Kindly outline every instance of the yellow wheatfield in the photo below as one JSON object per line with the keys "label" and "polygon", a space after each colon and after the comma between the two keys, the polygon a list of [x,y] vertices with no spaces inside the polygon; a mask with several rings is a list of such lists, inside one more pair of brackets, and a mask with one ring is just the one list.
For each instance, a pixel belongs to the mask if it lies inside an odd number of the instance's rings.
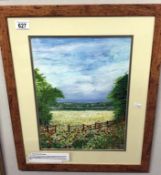
{"label": "yellow wheatfield", "polygon": [[52,111],[51,113],[53,114],[53,118],[51,123],[54,124],[68,124],[72,125],[87,124],[94,124],[96,122],[102,122],[109,121],[113,120],[114,116],[113,111],[102,111],[89,110],[85,111]]}

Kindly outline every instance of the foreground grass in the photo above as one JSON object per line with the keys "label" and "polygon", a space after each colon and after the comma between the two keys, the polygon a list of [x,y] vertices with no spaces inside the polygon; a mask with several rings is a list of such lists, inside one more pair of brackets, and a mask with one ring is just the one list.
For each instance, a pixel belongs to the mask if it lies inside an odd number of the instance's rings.
{"label": "foreground grass", "polygon": [[122,123],[117,123],[110,126],[106,128],[90,130],[82,131],[73,130],[70,132],[64,131],[62,128],[58,130],[55,134],[51,135],[49,133],[41,134],[40,139],[40,148],[43,149],[58,149],[79,150],[125,150],[126,144],[126,126],[125,122],[120,122]]}
{"label": "foreground grass", "polygon": [[88,125],[93,124],[96,122],[102,122],[109,121],[113,120],[113,111],[101,111],[89,110],[87,111],[52,111],[51,113],[53,114],[53,118],[51,122],[51,124],[62,125],[69,125],[67,124],[74,125],[79,125],[84,124]]}

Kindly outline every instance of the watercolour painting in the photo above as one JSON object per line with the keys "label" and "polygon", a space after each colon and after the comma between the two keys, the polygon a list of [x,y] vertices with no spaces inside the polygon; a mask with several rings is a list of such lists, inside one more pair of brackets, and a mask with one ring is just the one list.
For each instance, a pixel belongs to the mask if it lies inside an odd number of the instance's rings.
{"label": "watercolour painting", "polygon": [[29,38],[33,72],[33,79],[35,90],[35,94],[39,133],[39,144],[41,150],[59,149],[66,150],[121,150],[126,151],[127,119],[128,121],[128,98],[130,86],[130,68],[132,49],[132,36],[63,36],[59,37],[53,36],[30,36]]}

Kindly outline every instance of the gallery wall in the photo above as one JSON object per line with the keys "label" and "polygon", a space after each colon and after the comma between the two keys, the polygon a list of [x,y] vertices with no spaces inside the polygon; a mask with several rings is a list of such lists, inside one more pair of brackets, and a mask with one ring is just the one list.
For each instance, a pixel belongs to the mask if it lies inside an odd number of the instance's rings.
{"label": "gallery wall", "polygon": [[[100,175],[105,173],[80,173],[74,172],[76,173],[64,172],[37,172],[29,171],[31,172],[23,171],[19,171],[17,167],[15,151],[15,148],[13,140],[13,135],[11,125],[10,116],[7,98],[4,74],[2,63],[2,59],[3,59],[0,54],[0,139],[2,146],[3,153],[7,175],[67,175],[82,175],[89,174]],[[98,4],[119,3],[161,3],[161,0],[128,0],[124,1],[118,0],[113,0],[115,1],[109,0],[55,0],[53,3],[53,0],[0,0],[0,5],[5,5],[26,4]],[[157,106],[156,115],[155,127],[154,134],[152,150],[151,164],[150,171],[149,175],[160,175],[161,173],[161,141],[160,137],[161,133],[161,107],[160,109],[161,103],[161,77],[160,79],[160,85],[159,89]],[[127,175],[144,174],[148,174],[146,173],[127,173]],[[107,173],[105,174],[114,175],[118,175],[122,173]]]}

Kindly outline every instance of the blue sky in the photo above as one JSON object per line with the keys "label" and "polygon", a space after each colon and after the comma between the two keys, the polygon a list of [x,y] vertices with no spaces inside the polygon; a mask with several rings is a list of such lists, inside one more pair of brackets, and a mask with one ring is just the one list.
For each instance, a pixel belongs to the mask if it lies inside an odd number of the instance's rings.
{"label": "blue sky", "polygon": [[38,68],[46,77],[47,81],[54,87],[56,87],[63,91],[65,98],[58,101],[65,102],[102,102],[107,100],[107,96],[112,89],[115,81],[118,77],[123,75],[129,71],[130,54],[131,50],[131,44],[132,40],[131,37],[49,37],[35,37],[31,39],[31,43],[34,68]]}

